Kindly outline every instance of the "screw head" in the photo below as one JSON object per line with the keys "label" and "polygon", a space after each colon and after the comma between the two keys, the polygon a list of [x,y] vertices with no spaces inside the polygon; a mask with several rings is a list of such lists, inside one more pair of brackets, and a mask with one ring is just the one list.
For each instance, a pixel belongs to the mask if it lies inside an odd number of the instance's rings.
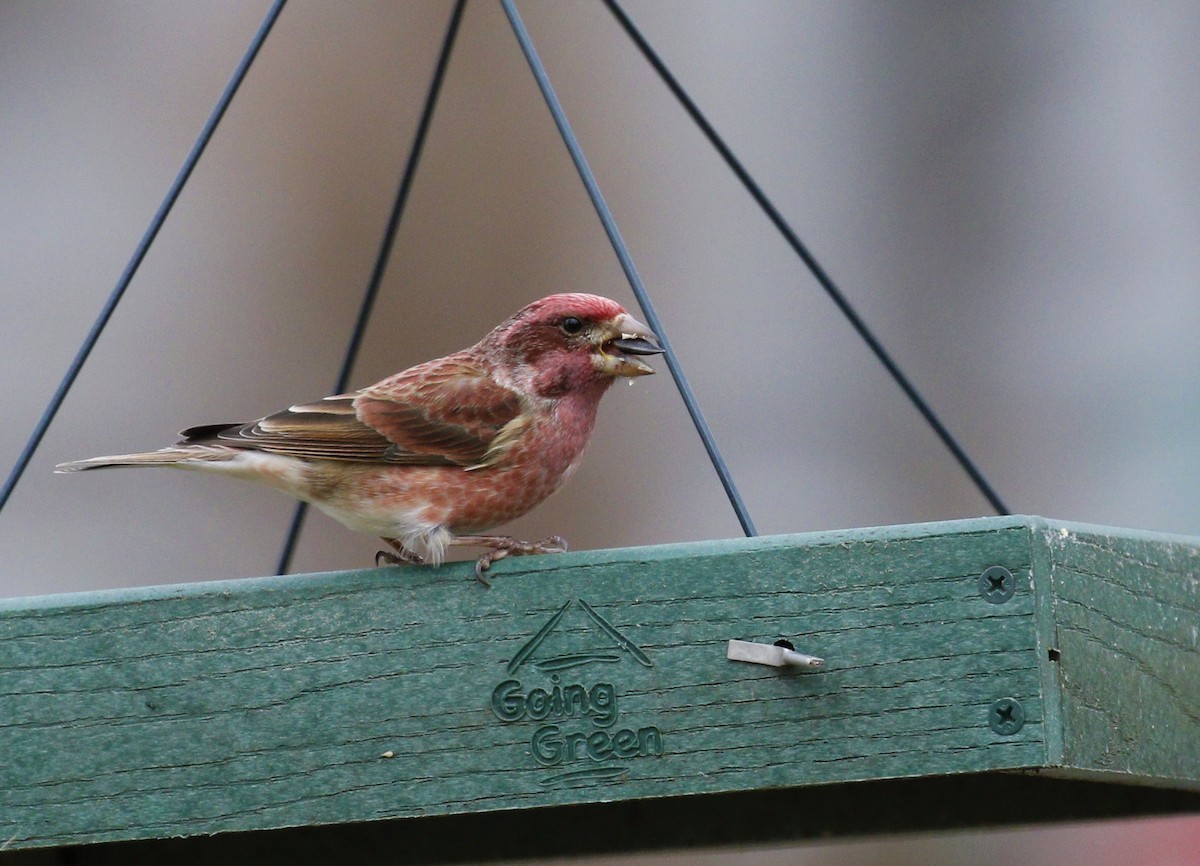
{"label": "screw head", "polygon": [[992,566],[985,570],[978,579],[978,587],[980,595],[987,601],[994,604],[1004,603],[1012,597],[1016,588],[1016,579],[1008,569],[1002,566]]}
{"label": "screw head", "polygon": [[1020,702],[1014,698],[1002,698],[995,701],[990,705],[988,713],[989,727],[996,733],[1003,736],[1009,736],[1016,733],[1023,727],[1025,720],[1025,712]]}

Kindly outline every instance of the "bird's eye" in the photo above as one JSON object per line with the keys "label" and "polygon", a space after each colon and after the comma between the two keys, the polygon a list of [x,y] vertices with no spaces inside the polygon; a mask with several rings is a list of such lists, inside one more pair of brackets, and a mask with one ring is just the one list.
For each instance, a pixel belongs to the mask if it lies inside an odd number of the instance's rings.
{"label": "bird's eye", "polygon": [[577,334],[582,330],[583,326],[582,320],[573,316],[569,316],[562,319],[560,323],[562,330],[568,334]]}

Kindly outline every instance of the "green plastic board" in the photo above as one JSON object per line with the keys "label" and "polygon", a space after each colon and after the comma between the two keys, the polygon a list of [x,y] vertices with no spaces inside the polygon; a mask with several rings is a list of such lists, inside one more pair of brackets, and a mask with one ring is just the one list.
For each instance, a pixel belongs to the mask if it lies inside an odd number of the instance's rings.
{"label": "green plastic board", "polygon": [[[422,850],[424,857],[496,856],[763,840],[908,827],[982,825],[998,821],[1200,808],[1200,541],[1018,517],[520,558],[497,564],[490,590],[473,581],[469,565],[392,568],[11,600],[0,603],[0,838],[9,850],[85,845],[75,852],[100,858],[117,843],[178,839],[253,845],[293,828],[333,840],[351,824],[360,840],[392,832]],[[818,671],[730,661],[729,640],[771,645],[780,639],[826,662]],[[854,797],[877,813],[834,819],[816,805]],[[920,783],[960,802],[918,811],[911,801]],[[498,822],[526,842],[496,846],[485,830]],[[569,816],[587,826],[570,846]],[[672,830],[636,816],[671,816]]]}

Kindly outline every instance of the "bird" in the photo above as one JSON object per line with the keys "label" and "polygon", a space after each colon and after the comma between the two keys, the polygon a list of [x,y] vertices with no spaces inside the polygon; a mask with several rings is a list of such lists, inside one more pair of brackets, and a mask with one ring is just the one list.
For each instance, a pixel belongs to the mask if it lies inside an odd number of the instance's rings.
{"label": "bird", "polygon": [[641,377],[656,372],[643,358],[665,352],[656,334],[614,301],[594,294],[568,293],[547,296],[522,308],[469,348],[412,367],[357,391],[292,406],[248,423],[210,424],[185,428],[178,443],[155,451],[104,456],[58,464],[55,472],[66,473],[120,466],[160,466],[217,473],[261,483],[311,504],[352,530],[380,536],[390,549],[377,553],[376,564],[441,564],[449,545],[485,547],[474,568],[480,582],[493,563],[508,556],[562,552],[568,544],[558,535],[534,543],[488,532],[527,513],[558,489],[577,469],[592,432],[601,398],[617,379]]}

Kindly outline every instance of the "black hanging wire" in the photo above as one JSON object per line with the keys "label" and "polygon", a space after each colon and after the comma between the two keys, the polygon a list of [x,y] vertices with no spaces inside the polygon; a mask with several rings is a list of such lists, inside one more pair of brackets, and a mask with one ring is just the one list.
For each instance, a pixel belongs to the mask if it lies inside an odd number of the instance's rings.
{"label": "black hanging wire", "polygon": [[513,0],[501,0],[504,10],[577,170],[649,325],[658,337],[665,351],[666,362],[691,418],[746,536],[753,536],[757,533],[751,518],[698,404],[632,260],[631,256],[559,101]]}
{"label": "black hanging wire", "polygon": [[[707,138],[806,265],[831,298],[999,514],[1009,513],[998,495],[805,246],[615,0],[603,1]],[[661,338],[668,367],[746,536],[757,532],[635,267],[631,257],[513,1],[500,0],[561,135],[648,323]],[[2,511],[153,242],[287,1],[276,0],[262,23],[118,281],[55,392],[0,491],[0,507]],[[343,392],[351,374],[390,255],[466,2],[456,1],[398,194],[334,390]],[[306,503],[298,503],[277,568],[280,575],[288,569],[306,513]]]}
{"label": "black hanging wire", "polygon": [[1010,512],[986,478],[934,412],[849,302],[844,295],[712,126],[616,0],[604,0],[605,4],[663,81],[754,199],[808,268],[829,296],[968,475],[979,491],[999,514],[1006,515]]}
{"label": "black hanging wire", "polygon": [[219,99],[159,208],[142,237],[128,263],[29,438],[0,492],[0,511],[4,507],[22,476],[90,354],[179,196],[285,4],[286,0],[275,1]]}
{"label": "black hanging wire", "polygon": [[[345,390],[357,358],[378,292],[383,279],[427,135],[467,0],[457,0],[453,8],[410,152],[370,279],[363,298],[348,348],[332,393],[339,394]],[[307,512],[307,502],[298,502],[277,564],[276,575],[288,572]]]}

